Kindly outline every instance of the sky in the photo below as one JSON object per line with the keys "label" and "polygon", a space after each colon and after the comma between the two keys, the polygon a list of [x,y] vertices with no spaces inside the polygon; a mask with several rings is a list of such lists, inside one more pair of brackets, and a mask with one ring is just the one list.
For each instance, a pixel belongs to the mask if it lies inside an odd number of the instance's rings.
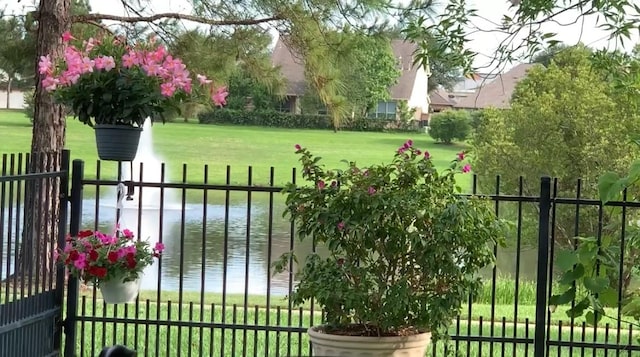
{"label": "sky", "polygon": [[[627,42],[624,47],[608,39],[608,35],[597,28],[596,17],[590,17],[579,23],[568,26],[563,26],[556,24],[546,24],[541,31],[557,33],[556,39],[571,45],[580,42],[597,49],[606,48],[612,49],[616,48],[630,51],[638,40],[638,36]],[[474,64],[482,73],[495,70],[494,65],[489,66],[494,56],[496,48],[503,38],[497,32],[477,31],[470,36],[469,48],[477,53]],[[494,29],[505,14],[512,14],[516,9],[509,9],[510,2],[506,0],[469,0],[470,5],[478,9],[478,18],[474,20],[474,25],[484,30]],[[168,12],[174,12],[189,13],[191,9],[187,0],[153,0],[151,6],[145,11],[151,13]],[[124,11],[119,1],[113,0],[90,0],[93,11],[99,13],[119,15],[124,15]],[[9,11],[21,12],[24,4],[32,4],[34,0],[22,0],[19,5],[16,0],[0,0],[0,8],[6,6]],[[560,23],[572,23],[575,19],[576,13],[568,12],[558,19]],[[514,64],[502,64],[498,70],[508,69]]]}

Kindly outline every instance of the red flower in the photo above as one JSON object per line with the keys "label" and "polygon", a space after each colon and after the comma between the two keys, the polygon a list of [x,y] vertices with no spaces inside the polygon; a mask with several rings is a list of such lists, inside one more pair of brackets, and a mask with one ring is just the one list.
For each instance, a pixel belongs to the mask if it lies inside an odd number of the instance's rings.
{"label": "red flower", "polygon": [[118,259],[118,255],[115,251],[111,251],[110,253],[109,251],[107,258],[110,261],[108,262],[115,263]]}
{"label": "red flower", "polygon": [[126,257],[126,266],[130,269],[134,269],[136,266],[137,265],[137,261],[135,259],[135,255],[132,253],[128,253]]}
{"label": "red flower", "polygon": [[87,270],[88,272],[88,274],[92,275],[98,278],[103,278],[105,277],[107,273],[107,269],[103,267],[90,266]]}
{"label": "red flower", "polygon": [[84,238],[89,237],[93,235],[93,231],[89,230],[85,230],[78,232],[78,238]]}
{"label": "red flower", "polygon": [[74,261],[78,259],[79,258],[79,254],[77,250],[71,250],[69,253],[69,258],[67,258],[71,261]]}
{"label": "red flower", "polygon": [[92,261],[96,261],[99,257],[99,253],[95,250],[90,250],[88,256],[89,254],[89,260]]}

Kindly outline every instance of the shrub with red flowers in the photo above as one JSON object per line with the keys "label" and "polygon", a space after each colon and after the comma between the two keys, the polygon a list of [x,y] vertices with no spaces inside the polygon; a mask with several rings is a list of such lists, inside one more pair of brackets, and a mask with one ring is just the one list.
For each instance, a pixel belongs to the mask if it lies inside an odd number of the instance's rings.
{"label": "shrub with red flowers", "polygon": [[63,41],[66,45],[62,59],[54,59],[49,55],[40,57],[38,68],[39,73],[43,76],[42,84],[47,91],[51,92],[56,100],[70,109],[80,121],[88,125],[103,124],[127,125],[141,127],[147,117],[164,119],[163,114],[169,111],[179,111],[179,105],[189,97],[208,97],[215,105],[222,106],[226,104],[227,89],[223,86],[215,86],[212,80],[201,74],[193,78],[182,61],[170,55],[164,46],[156,43],[153,39],[148,42],[128,43],[124,38],[110,35],[97,39],[92,38],[84,42],[74,38],[70,33],[66,32],[63,36]]}
{"label": "shrub with red flowers", "polygon": [[[299,238],[311,240],[319,246],[317,252],[307,256],[296,276],[298,283],[290,298],[295,305],[314,299],[325,311],[325,333],[344,333],[374,336],[400,335],[430,331],[435,338],[445,336],[450,325],[471,293],[475,293],[482,283],[478,271],[494,261],[493,249],[504,237],[503,223],[496,217],[489,200],[460,194],[455,178],[456,174],[471,171],[464,152],[459,153],[444,171],[437,170],[428,151],[419,149],[409,140],[397,149],[390,163],[360,167],[350,160],[344,169],[327,169],[321,166],[321,159],[312,155],[306,148],[296,145],[296,152],[300,157],[304,182],[286,185],[286,213],[295,224]],[[293,253],[286,253],[275,264],[275,272],[288,270]]]}
{"label": "shrub with red flowers", "polygon": [[56,260],[62,262],[72,275],[86,282],[93,282],[98,284],[116,277],[121,278],[125,281],[132,281],[137,279],[144,268],[152,264],[154,258],[159,258],[165,246],[158,242],[152,248],[147,241],[134,239],[134,233],[127,229],[122,230],[118,229],[113,235],[91,230],[80,231],[76,237],[67,236],[65,248],[55,250]]}

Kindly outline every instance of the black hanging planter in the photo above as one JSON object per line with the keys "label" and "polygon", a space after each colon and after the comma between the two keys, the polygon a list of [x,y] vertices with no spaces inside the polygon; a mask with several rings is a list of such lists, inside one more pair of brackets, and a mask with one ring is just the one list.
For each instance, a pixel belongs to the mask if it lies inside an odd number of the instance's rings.
{"label": "black hanging planter", "polygon": [[142,128],[123,125],[115,125],[97,124],[94,126],[98,155],[101,160],[116,161],[133,161],[136,155],[141,134]]}

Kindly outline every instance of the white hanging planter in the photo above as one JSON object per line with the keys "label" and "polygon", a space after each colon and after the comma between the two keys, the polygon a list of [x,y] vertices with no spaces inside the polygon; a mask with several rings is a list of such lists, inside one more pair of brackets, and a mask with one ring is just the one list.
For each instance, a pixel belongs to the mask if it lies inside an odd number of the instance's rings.
{"label": "white hanging planter", "polygon": [[110,304],[127,303],[134,302],[138,295],[141,281],[139,276],[137,280],[131,281],[123,282],[123,278],[115,278],[100,283],[100,289],[104,302]]}

